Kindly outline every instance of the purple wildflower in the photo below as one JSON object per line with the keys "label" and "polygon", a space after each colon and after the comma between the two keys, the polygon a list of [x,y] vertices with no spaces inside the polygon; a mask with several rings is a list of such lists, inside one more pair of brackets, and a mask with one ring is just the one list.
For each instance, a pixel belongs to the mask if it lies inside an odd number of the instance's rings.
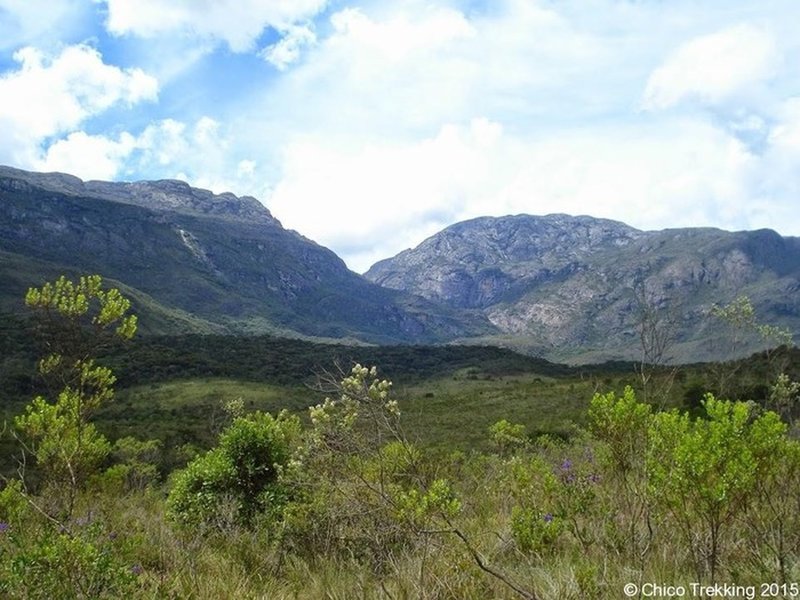
{"label": "purple wildflower", "polygon": [[137,564],[131,567],[131,572],[135,575],[141,575],[144,571],[143,567],[141,565]]}
{"label": "purple wildflower", "polygon": [[552,522],[554,518],[552,514],[550,513],[548,513],[543,516],[543,520],[547,523],[551,523]]}
{"label": "purple wildflower", "polygon": [[564,459],[564,460],[561,465],[561,470],[564,471],[568,471],[572,468],[573,464],[571,460],[569,459]]}
{"label": "purple wildflower", "polygon": [[10,530],[10,526],[8,523],[4,522],[0,522],[0,534],[6,533],[6,532]]}

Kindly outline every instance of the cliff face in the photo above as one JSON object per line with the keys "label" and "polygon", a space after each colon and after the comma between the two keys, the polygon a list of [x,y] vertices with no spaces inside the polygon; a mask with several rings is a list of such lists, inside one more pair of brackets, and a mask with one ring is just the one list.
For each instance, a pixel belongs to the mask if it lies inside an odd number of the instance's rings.
{"label": "cliff face", "polygon": [[[226,194],[216,195],[176,180],[131,183],[85,182],[65,174],[43,174],[0,168],[0,250],[29,273],[15,284],[8,272],[5,305],[14,306],[11,294],[24,292],[22,282],[37,281],[36,272],[66,270],[101,273],[145,295],[167,312],[174,310],[231,333],[294,332],[310,336],[359,339],[367,341],[435,341],[491,329],[484,317],[467,317],[399,292],[379,287],[349,270],[333,252],[283,227],[257,199]],[[183,319],[176,327],[180,330],[187,324]]]}
{"label": "cliff face", "polygon": [[642,303],[659,311],[671,324],[676,341],[674,360],[705,360],[726,355],[715,339],[718,326],[707,314],[714,303],[724,304],[745,293],[753,300],[760,319],[798,331],[800,323],[800,299],[795,292],[800,286],[800,239],[784,238],[769,230],[732,233],[714,229],[680,229],[643,232],[617,222],[587,217],[521,215],[497,218],[481,218],[456,224],[429,238],[416,248],[376,264],[365,274],[368,279],[390,288],[410,292],[455,307],[477,307],[504,335],[544,354],[568,356],[585,353],[596,358],[637,357]]}
{"label": "cliff face", "polygon": [[524,216],[495,218],[486,217],[456,224],[426,240],[416,248],[375,264],[366,274],[367,278],[391,289],[414,289],[416,293],[459,307],[487,308],[536,285],[566,277],[584,265],[591,255],[600,251],[629,244],[643,233],[620,223],[586,217],[572,217],[565,215],[552,215],[540,218]]}

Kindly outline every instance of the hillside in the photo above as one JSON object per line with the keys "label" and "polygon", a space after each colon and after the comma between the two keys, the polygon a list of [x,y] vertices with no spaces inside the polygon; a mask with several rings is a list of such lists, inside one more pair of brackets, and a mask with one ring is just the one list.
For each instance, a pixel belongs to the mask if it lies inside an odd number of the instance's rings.
{"label": "hillside", "polygon": [[128,183],[84,182],[70,175],[33,173],[0,167],[0,279],[0,308],[18,312],[25,289],[59,273],[97,272],[119,284],[136,300],[136,308],[152,333],[278,333],[284,335],[358,340],[375,343],[442,340],[492,330],[485,318],[443,308],[417,297],[377,286],[349,270],[333,252],[284,227],[255,198],[213,194],[178,181],[161,181]]}
{"label": "hillside", "polygon": [[739,295],[749,295],[761,320],[798,332],[800,320],[800,238],[784,238],[770,230],[733,233],[711,228],[672,229],[661,231],[640,231],[619,222],[583,216],[552,215],[540,216],[521,215],[496,218],[486,217],[456,224],[394,257],[375,264],[365,277],[388,288],[418,294],[453,308],[479,310],[503,333],[489,339],[550,357],[638,358],[638,329],[643,305],[655,309],[674,331],[673,361],[684,361],[726,358],[726,348],[714,344],[717,325],[707,314],[714,303],[725,304]]}
{"label": "hillside", "polygon": [[714,304],[726,304],[742,294],[751,299],[761,322],[800,331],[800,238],[785,238],[770,230],[730,232],[705,227],[644,232],[616,221],[569,215],[485,217],[452,225],[413,248],[374,265],[363,277],[351,271],[335,253],[283,226],[257,199],[196,189],[181,181],[106,182],[86,181],[61,173],[33,173],[0,166],[0,312],[20,313],[25,289],[62,274],[99,273],[132,298],[146,334],[274,335],[367,344],[423,344],[458,343],[499,345],[557,361],[584,362],[640,359],[639,329],[643,310],[652,311],[674,339],[666,358],[678,363],[738,357],[760,349],[755,339],[733,351],[709,311]]}

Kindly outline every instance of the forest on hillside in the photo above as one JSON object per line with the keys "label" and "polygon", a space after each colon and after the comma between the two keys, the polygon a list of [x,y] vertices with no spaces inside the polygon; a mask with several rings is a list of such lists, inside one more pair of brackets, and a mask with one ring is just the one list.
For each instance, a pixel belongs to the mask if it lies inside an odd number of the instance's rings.
{"label": "forest on hillside", "polygon": [[[8,394],[3,442],[15,459],[0,483],[0,595],[11,598],[486,598],[756,597],[789,598],[800,596],[800,450],[796,351],[773,346],[746,361],[679,368],[653,360],[638,364],[569,368],[485,348],[399,349],[318,349],[320,372],[303,374],[296,368],[313,350],[302,343],[253,338],[235,351],[220,338],[134,341],[138,323],[127,298],[94,275],[75,281],[63,279],[29,290],[25,300],[33,316],[32,329],[7,326],[3,385]],[[760,325],[744,301],[717,309],[721,327],[732,327],[733,337],[753,332],[783,342],[782,332]],[[274,387],[275,397],[248,396],[243,383],[194,410],[187,396],[219,383],[217,378],[248,379],[253,386]],[[158,413],[155,398],[168,405],[173,395],[168,413]],[[189,428],[184,439],[174,436],[179,427]],[[140,423],[121,426],[133,414]]]}

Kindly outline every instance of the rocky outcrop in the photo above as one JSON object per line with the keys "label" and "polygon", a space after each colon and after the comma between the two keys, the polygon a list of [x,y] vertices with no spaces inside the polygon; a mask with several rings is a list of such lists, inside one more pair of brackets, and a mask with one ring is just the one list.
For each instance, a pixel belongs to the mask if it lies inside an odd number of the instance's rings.
{"label": "rocky outcrop", "polygon": [[770,230],[734,233],[707,228],[640,231],[618,222],[582,216],[553,215],[541,216],[520,215],[496,218],[481,218],[452,225],[414,248],[373,266],[365,277],[389,288],[417,294],[456,308],[478,308],[504,335],[550,356],[573,356],[589,352],[593,357],[636,358],[639,353],[638,332],[643,302],[660,311],[673,325],[676,341],[675,360],[705,360],[724,355],[709,348],[716,324],[707,315],[713,303],[726,303],[741,294],[750,296],[762,320],[800,331],[800,298],[786,290],[796,289],[800,280],[800,239],[783,237]]}
{"label": "rocky outcrop", "polygon": [[0,166],[0,185],[8,189],[48,191],[71,196],[111,201],[138,206],[160,212],[199,216],[213,216],[226,219],[277,225],[281,225],[258,200],[249,196],[238,197],[231,193],[215,194],[208,190],[193,188],[183,181],[171,180],[125,182],[83,181],[71,175],[62,173],[38,173]]}

